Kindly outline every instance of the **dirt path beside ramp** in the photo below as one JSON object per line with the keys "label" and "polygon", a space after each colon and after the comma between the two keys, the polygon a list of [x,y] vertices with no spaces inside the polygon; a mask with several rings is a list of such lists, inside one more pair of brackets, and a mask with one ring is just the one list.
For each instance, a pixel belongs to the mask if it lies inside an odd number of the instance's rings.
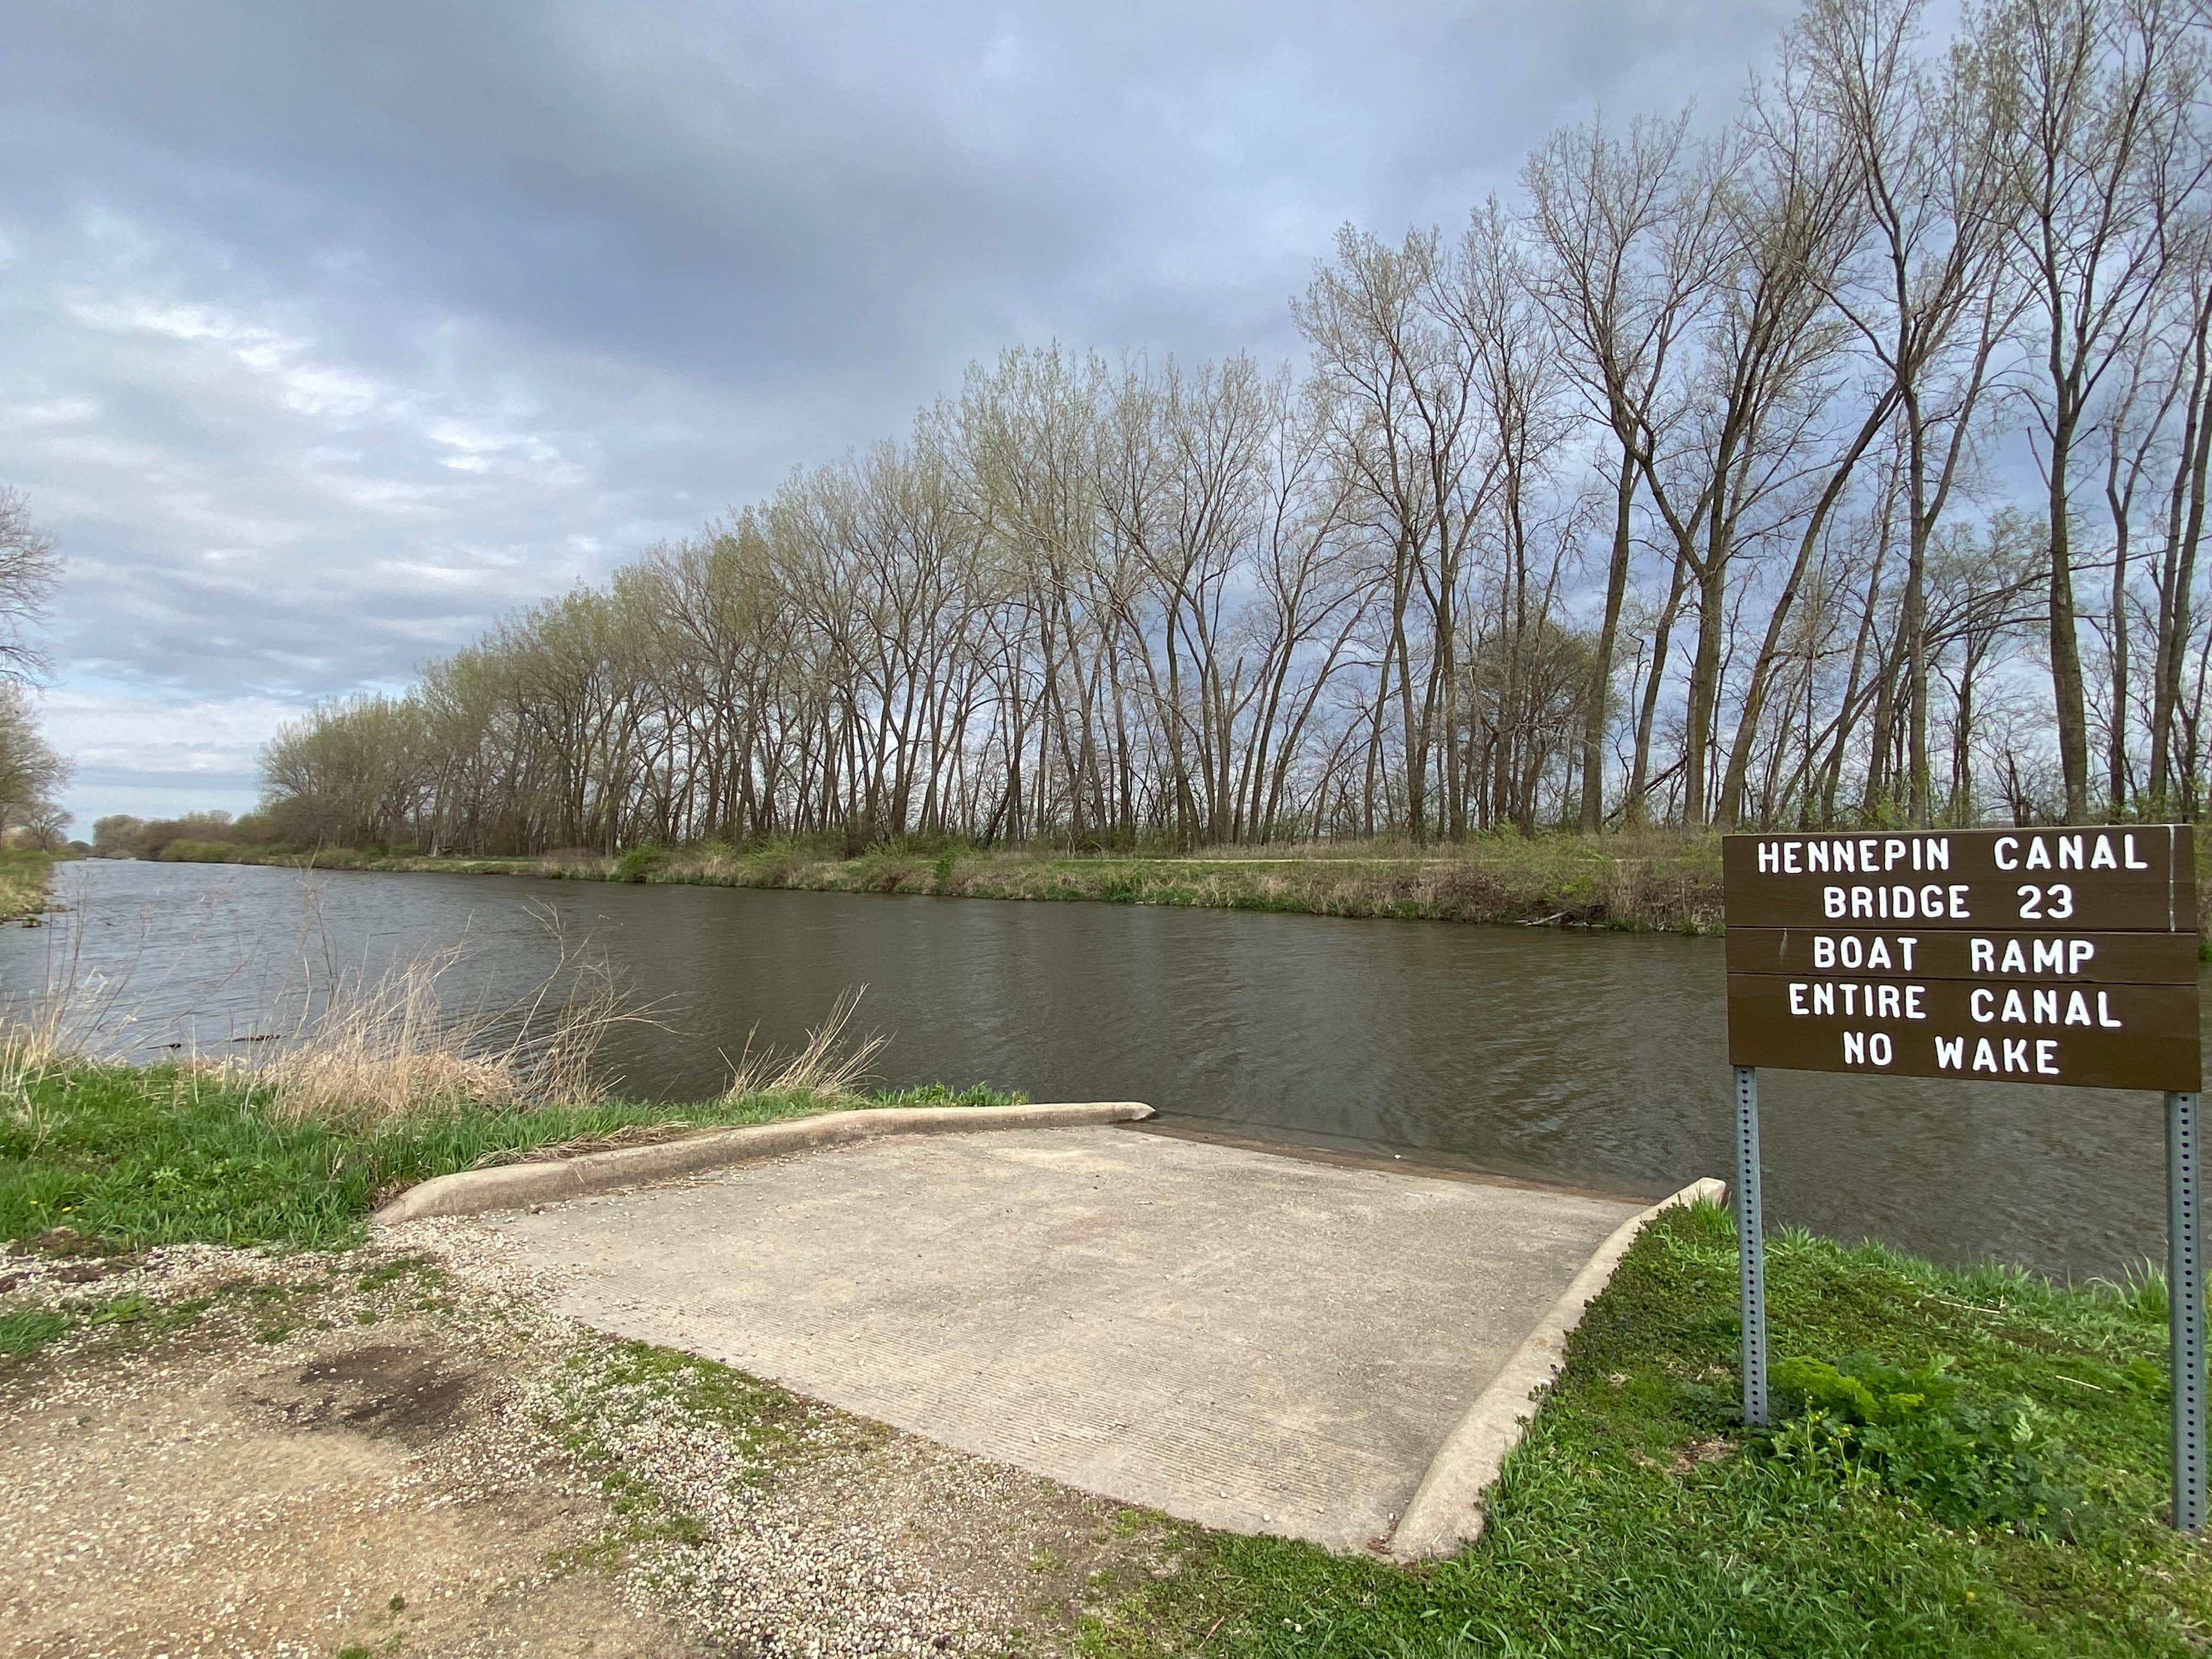
{"label": "dirt path beside ramp", "polygon": [[189,1655],[438,1656],[985,1653],[1065,1651],[1088,1601],[1172,1547],[1172,1528],[1012,1468],[912,1439],[684,1355],[597,1336],[543,1312],[526,1286],[458,1241],[453,1254],[384,1250],[281,1258],[193,1246],[118,1262],[16,1261],[0,1311],[22,1329],[63,1320],[68,1332],[36,1358],[0,1361],[0,1554],[23,1565],[0,1601],[0,1654],[29,1659],[184,1659]]}

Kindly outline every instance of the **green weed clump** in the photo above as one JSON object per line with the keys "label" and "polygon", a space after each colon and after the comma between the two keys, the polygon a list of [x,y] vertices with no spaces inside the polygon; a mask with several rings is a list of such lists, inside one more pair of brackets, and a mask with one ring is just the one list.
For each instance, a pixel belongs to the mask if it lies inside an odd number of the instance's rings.
{"label": "green weed clump", "polygon": [[611,879],[624,883],[641,884],[647,881],[667,865],[669,855],[666,849],[656,844],[648,843],[628,849],[613,860]]}
{"label": "green weed clump", "polygon": [[[2004,1528],[2027,1534],[2078,1539],[2105,1519],[2087,1489],[2087,1462],[2058,1432],[2052,1412],[2020,1395],[1983,1402],[1968,1397],[1943,1354],[1907,1369],[1862,1352],[1837,1364],[1798,1355],[1774,1365],[1770,1384],[1785,1419],[1763,1440],[1763,1450],[1809,1481],[1881,1490],[1918,1504],[1947,1526]],[[2139,1357],[2119,1374],[2130,1390],[2154,1395],[2165,1383],[2155,1367]]]}
{"label": "green weed clump", "polygon": [[0,1310],[0,1356],[15,1358],[31,1358],[71,1329],[74,1321],[64,1312],[43,1307],[27,1306]]}

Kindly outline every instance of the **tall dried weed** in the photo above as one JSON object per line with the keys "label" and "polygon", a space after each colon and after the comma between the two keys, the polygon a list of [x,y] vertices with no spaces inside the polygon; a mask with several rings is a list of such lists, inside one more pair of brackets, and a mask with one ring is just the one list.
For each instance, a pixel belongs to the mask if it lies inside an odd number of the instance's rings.
{"label": "tall dried weed", "polygon": [[[191,1041],[158,1043],[179,1065],[265,1086],[267,1110],[283,1121],[315,1120],[358,1128],[467,1107],[521,1109],[544,1105],[586,1105],[604,1097],[613,1080],[598,1062],[605,1041],[620,1026],[660,1024],[656,1010],[635,1003],[600,951],[563,937],[552,912],[539,917],[558,945],[558,961],[524,997],[502,1004],[471,997],[455,983],[473,956],[468,940],[426,951],[374,972],[341,969],[322,955],[322,969],[287,990],[264,986],[252,1029],[250,1055],[206,1056]],[[103,971],[83,962],[82,915],[68,946],[49,962],[43,986],[0,1008],[0,1079],[21,1079],[43,1067],[130,1049],[122,1036],[147,1023],[138,1006],[155,1001],[163,974],[150,987],[138,972],[144,942],[121,967]],[[291,952],[295,963],[314,962],[310,927]]]}
{"label": "tall dried weed", "polygon": [[606,1038],[621,1025],[659,1024],[652,1010],[633,1006],[601,954],[564,945],[560,963],[520,1004],[508,1006],[457,1006],[445,982],[467,959],[466,946],[454,944],[392,965],[374,979],[343,977],[308,1017],[263,1057],[227,1063],[270,1088],[270,1109],[281,1120],[312,1119],[366,1126],[466,1106],[522,1109],[547,1104],[584,1104],[602,1097],[609,1080],[594,1062]]}
{"label": "tall dried weed", "polygon": [[743,1052],[732,1065],[732,1079],[722,1097],[726,1100],[764,1094],[810,1096],[830,1103],[856,1098],[870,1075],[870,1066],[889,1039],[885,1034],[872,1034],[848,1047],[845,1034],[866,987],[841,994],[828,1018],[809,1031],[807,1042],[796,1052],[784,1056],[769,1049],[755,1053],[750,1032]]}

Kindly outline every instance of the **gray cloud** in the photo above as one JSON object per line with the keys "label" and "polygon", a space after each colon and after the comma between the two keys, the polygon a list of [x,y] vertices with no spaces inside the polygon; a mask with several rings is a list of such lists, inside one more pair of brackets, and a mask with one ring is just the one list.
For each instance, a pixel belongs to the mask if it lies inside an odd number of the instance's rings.
{"label": "gray cloud", "polygon": [[558,591],[767,488],[788,468],[899,429],[971,359],[1020,341],[1278,355],[1296,349],[1285,306],[1337,225],[1455,222],[1557,121],[1699,98],[1721,111],[1787,20],[1775,0],[1508,6],[758,7],[494,5],[106,6],[79,2],[14,13],[14,88],[0,125],[0,480],[21,485],[69,555],[52,725],[82,755],[78,812],[248,801],[253,746],[275,720],[320,695],[398,681],[511,606]]}

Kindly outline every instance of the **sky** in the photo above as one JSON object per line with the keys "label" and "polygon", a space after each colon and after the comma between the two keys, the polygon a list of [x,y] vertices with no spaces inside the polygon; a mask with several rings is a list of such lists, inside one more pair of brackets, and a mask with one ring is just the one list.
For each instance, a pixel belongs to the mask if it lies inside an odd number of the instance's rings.
{"label": "sky", "polygon": [[65,555],[42,708],[49,738],[74,758],[76,835],[101,813],[252,808],[258,748],[278,724],[331,696],[398,686],[504,613],[587,580],[767,491],[787,472],[901,431],[975,361],[1020,343],[1281,359],[1300,349],[1286,309],[1339,227],[1455,226],[1557,125],[1697,102],[1717,118],[1769,56],[1793,9],[1779,0],[1577,0],[1463,5],[569,5],[553,0],[233,5],[17,0],[9,9],[10,94],[0,103],[0,471]]}

